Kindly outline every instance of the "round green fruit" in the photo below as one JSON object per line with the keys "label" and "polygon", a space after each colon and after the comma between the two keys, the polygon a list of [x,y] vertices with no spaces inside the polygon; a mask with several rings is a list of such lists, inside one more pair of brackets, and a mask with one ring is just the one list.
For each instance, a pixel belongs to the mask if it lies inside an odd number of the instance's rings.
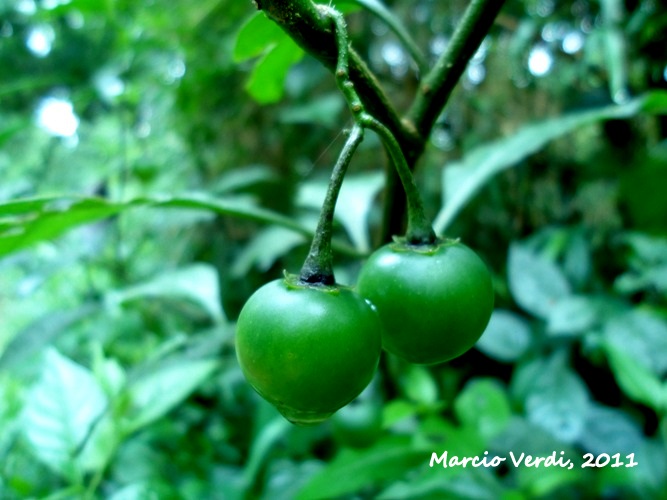
{"label": "round green fruit", "polygon": [[294,276],[270,282],[255,292],[243,307],[238,320],[236,334],[236,351],[241,368],[247,380],[261,396],[274,405],[287,419],[296,424],[314,424],[324,421],[336,411],[354,399],[369,383],[377,367],[381,348],[381,325],[377,314],[365,300],[348,288],[337,286],[308,286],[297,283]]}
{"label": "round green fruit", "polygon": [[441,363],[461,355],[470,349],[484,332],[493,310],[494,298],[491,276],[484,262],[469,248],[456,240],[442,240],[431,246],[414,246],[401,242],[385,245],[372,254],[362,268],[358,283],[358,293],[375,305],[383,324],[382,344],[384,349],[412,363],[423,364]]}

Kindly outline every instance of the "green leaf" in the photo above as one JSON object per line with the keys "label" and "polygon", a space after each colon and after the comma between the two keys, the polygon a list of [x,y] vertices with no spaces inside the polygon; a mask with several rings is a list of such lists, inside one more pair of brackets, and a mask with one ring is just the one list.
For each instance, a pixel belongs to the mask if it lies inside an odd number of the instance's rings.
{"label": "green leaf", "polygon": [[590,403],[590,397],[587,387],[578,374],[569,367],[564,356],[554,355],[550,358],[545,360],[539,360],[523,366],[516,372],[512,382],[513,391],[523,402],[528,420],[547,431],[556,438],[563,442],[570,443],[575,442],[582,434]]}
{"label": "green leaf", "polygon": [[516,360],[525,354],[529,348],[532,340],[530,327],[525,319],[511,311],[500,309],[495,309],[492,314],[489,322],[482,336],[474,346],[479,350],[488,356],[496,360],[504,362],[511,362]]}
{"label": "green leaf", "polygon": [[643,365],[629,353],[621,347],[615,345],[607,341],[604,346],[611,369],[618,384],[626,395],[637,402],[647,405],[659,413],[667,408],[667,395],[661,382],[656,375]]}
{"label": "green leaf", "polygon": [[597,455],[603,453],[611,454],[616,453],[627,454],[635,452],[639,449],[644,437],[641,428],[629,415],[620,409],[596,405],[589,410],[584,431],[580,441],[583,448]]}
{"label": "green leaf", "polygon": [[375,497],[379,500],[412,499],[429,500],[445,499],[450,500],[495,500],[499,499],[510,500],[505,494],[506,489],[497,477],[484,468],[473,469],[469,468],[452,468],[436,470],[425,469],[420,475],[411,476],[409,480],[395,483]]}
{"label": "green leaf", "polygon": [[410,469],[420,465],[427,466],[432,446],[414,444],[411,438],[404,436],[393,436],[380,441],[370,448],[361,451],[345,449],[341,452],[299,492],[297,499],[334,498],[356,492],[367,486],[371,486],[401,477]]}
{"label": "green leaf", "polygon": [[298,234],[285,228],[276,226],[270,226],[260,231],[240,252],[231,267],[231,276],[239,278],[247,275],[251,268],[254,267],[263,272],[268,270],[276,260],[297,246],[308,242],[303,235]]}
{"label": "green leaf", "polygon": [[31,391],[23,411],[23,431],[36,457],[41,461],[56,471],[71,479],[75,471],[74,458],[92,426],[106,408],[107,400],[102,389],[94,378],[90,371],[66,358],[54,349],[49,349],[45,354],[41,377]]}
{"label": "green leaf", "polygon": [[585,296],[569,296],[557,301],[549,311],[547,322],[547,332],[554,336],[583,334],[596,323],[598,316],[598,309],[594,300]]}
{"label": "green leaf", "polygon": [[[166,208],[182,208],[211,211],[218,214],[281,226],[312,238],[314,231],[305,227],[293,219],[255,205],[244,198],[230,197],[219,199],[203,194],[196,193],[187,195],[142,197],[122,202],[116,202],[100,198],[76,196],[60,196],[33,198],[0,203],[0,257],[21,250],[39,242],[52,240],[69,230],[80,225],[100,220],[132,208],[141,207]],[[346,245],[334,241],[334,247],[337,251],[358,256],[358,252]]]}
{"label": "green leaf", "polygon": [[165,272],[148,282],[132,286],[124,290],[112,292],[107,296],[107,303],[112,304],[121,304],[138,299],[149,298],[176,299],[187,299],[197,304],[207,312],[214,321],[219,322],[223,321],[224,315],[222,310],[218,276],[216,269],[212,266],[204,264],[195,264],[186,268]]}
{"label": "green leaf", "polygon": [[36,320],[21,331],[11,340],[0,357],[0,370],[14,371],[20,369],[50,343],[61,333],[65,331],[74,324],[89,316],[100,309],[98,304],[84,304],[77,308],[67,311],[52,311]]}
{"label": "green leaf", "polygon": [[502,432],[509,423],[512,413],[505,388],[496,379],[486,378],[477,378],[470,381],[458,396],[454,403],[454,407],[457,417],[462,424],[477,430],[487,442]]}
{"label": "green leaf", "polygon": [[241,191],[252,188],[263,183],[268,183],[277,180],[277,175],[268,165],[256,164],[254,165],[247,165],[237,168],[227,170],[220,174],[212,190],[215,194],[226,194]]}
{"label": "green leaf", "polygon": [[260,104],[270,104],[280,100],[284,92],[284,82],[290,67],[301,59],[305,53],[291,38],[285,37],[270,49],[263,56],[256,64],[245,87],[251,96]]}
{"label": "green leaf", "polygon": [[448,164],[443,170],[443,207],[435,219],[434,228],[438,234],[442,234],[460,211],[479,191],[491,178],[500,172],[516,165],[527,157],[543,148],[546,144],[583,126],[609,119],[627,118],[643,112],[651,114],[667,113],[667,92],[655,91],[621,105],[582,111],[524,126],[512,136],[480,146],[466,154],[461,161]]}
{"label": "green leaf", "polygon": [[266,481],[262,491],[262,497],[267,499],[276,500],[293,500],[298,492],[310,479],[317,472],[322,469],[323,465],[319,460],[313,459],[308,459],[296,462],[286,458],[272,460],[267,464]]}
{"label": "green leaf", "polygon": [[[373,173],[351,175],[347,175],[342,186],[336,206],[335,218],[342,223],[355,246],[362,252],[368,252],[371,246],[368,228],[368,218],[373,205],[374,199],[384,185],[384,175],[378,172]],[[300,206],[308,206],[319,211],[325,197],[328,181],[315,181],[302,185],[298,198]]]}
{"label": "green leaf", "polygon": [[600,2],[604,26],[603,30],[605,55],[605,60],[607,68],[610,95],[615,102],[620,103],[627,100],[629,96],[628,87],[628,63],[627,42],[624,34],[620,26],[623,21],[625,7],[622,0],[603,0]]}
{"label": "green leaf", "polygon": [[344,108],[345,101],[339,93],[329,94],[314,98],[305,104],[292,106],[280,110],[279,118],[282,123],[314,124],[323,126],[334,130],[340,126],[340,116],[341,112]]}
{"label": "green leaf", "polygon": [[168,481],[163,482],[156,479],[142,480],[124,486],[117,490],[112,495],[108,496],[108,500],[133,500],[156,499],[174,499],[179,498],[178,492],[174,488]]}
{"label": "green leaf", "polygon": [[438,388],[431,372],[425,367],[417,365],[410,365],[401,379],[401,385],[407,397],[412,401],[426,405],[434,405],[438,400]]}
{"label": "green leaf", "polygon": [[400,422],[416,417],[419,409],[416,404],[402,399],[395,399],[390,401],[384,406],[382,419],[383,421],[382,428],[389,428]]}
{"label": "green leaf", "polygon": [[42,241],[48,241],[60,235],[70,228],[83,224],[96,221],[118,213],[122,208],[118,205],[96,198],[54,197],[47,197],[34,199],[12,201],[0,204],[0,256],[16,251]]}
{"label": "green leaf", "polygon": [[102,471],[110,462],[120,443],[126,437],[125,430],[117,419],[117,416],[107,410],[95,424],[85,442],[80,454],[77,458],[77,462],[82,471],[89,472]]}
{"label": "green leaf", "polygon": [[621,350],[627,355],[631,356],[634,361],[657,376],[667,375],[667,321],[649,310],[639,309],[633,309],[623,314],[612,317],[605,323],[603,333],[607,342]]}
{"label": "green leaf", "polygon": [[561,270],[553,262],[542,255],[535,253],[525,246],[515,243],[510,248],[508,260],[508,275],[509,287],[514,299],[523,309],[540,318],[548,318],[557,302],[569,296],[571,292],[570,286]]}
{"label": "green leaf", "polygon": [[259,56],[276,44],[288,37],[277,24],[267,18],[263,11],[258,11],[243,24],[237,34],[233,54],[234,61],[239,62]]}
{"label": "green leaf", "polygon": [[243,474],[243,483],[246,489],[252,486],[263,464],[271,450],[277,441],[286,434],[290,426],[289,422],[281,416],[278,416],[263,427],[257,437],[253,440],[248,459]]}
{"label": "green leaf", "polygon": [[200,360],[176,359],[157,367],[130,385],[128,389],[133,409],[128,416],[128,432],[139,429],[163,416],[183,401],[202,383],[209,377],[218,366],[218,362],[214,360]]}

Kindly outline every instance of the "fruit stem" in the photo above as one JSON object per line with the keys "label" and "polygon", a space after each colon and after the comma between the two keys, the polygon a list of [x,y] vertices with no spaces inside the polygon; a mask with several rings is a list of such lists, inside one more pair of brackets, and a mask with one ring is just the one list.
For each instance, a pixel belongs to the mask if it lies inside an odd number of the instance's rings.
{"label": "fruit stem", "polygon": [[437,239],[431,223],[425,214],[422,199],[404,155],[396,139],[389,129],[378,120],[366,112],[362,102],[349,76],[348,62],[349,44],[345,19],[341,13],[330,7],[320,6],[331,18],[335,26],[336,36],[338,47],[338,57],[335,74],[338,86],[345,98],[357,124],[364,128],[369,128],[378,134],[388,152],[401,181],[406,195],[408,207],[408,222],[406,236],[408,244],[415,245],[432,245]]}
{"label": "fruit stem", "polygon": [[317,228],[307,257],[302,267],[299,277],[299,282],[305,284],[330,286],[335,284],[335,278],[333,270],[333,259],[332,242],[333,220],[336,203],[347,168],[353,156],[356,149],[363,139],[364,130],[360,125],[355,124],[349,134],[345,144],[333,169],[324,202],[321,210]]}
{"label": "fruit stem", "polygon": [[411,245],[433,245],[437,239],[430,220],[426,217],[421,196],[412,173],[397,141],[389,129],[371,115],[364,113],[360,119],[361,125],[374,131],[381,139],[401,180],[407,199],[407,210],[408,220],[406,234],[407,243]]}

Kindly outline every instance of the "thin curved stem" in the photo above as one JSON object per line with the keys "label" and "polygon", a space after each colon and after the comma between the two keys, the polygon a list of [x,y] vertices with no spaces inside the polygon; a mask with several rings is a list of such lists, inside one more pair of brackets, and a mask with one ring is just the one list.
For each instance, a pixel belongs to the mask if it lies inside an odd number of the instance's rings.
{"label": "thin curved stem", "polygon": [[346,171],[356,149],[363,139],[364,132],[362,127],[355,124],[350,133],[333,170],[321,211],[315,235],[313,239],[309,253],[300,272],[299,281],[304,284],[329,285],[335,285],[335,277],[333,271],[333,259],[332,244],[333,220],[336,202],[339,194]]}
{"label": "thin curved stem", "polygon": [[[310,0],[253,0],[259,10],[263,10],[267,16],[279,25],[297,44],[331,70],[335,71],[339,58],[339,46],[336,34],[337,28],[331,24],[331,8],[325,5],[314,3]],[[420,148],[421,139],[409,123],[402,121],[399,114],[388,98],[377,78],[354,49],[348,48],[349,78],[356,88],[361,101],[366,109],[390,128],[406,151]]]}
{"label": "thin curved stem", "polygon": [[464,71],[469,61],[477,50],[490,29],[506,0],[472,0],[466,10],[453,35],[447,50],[440,57],[432,69],[422,82],[417,95],[409,112],[408,117],[422,137],[428,137],[435,122],[445,106],[453,90]]}
{"label": "thin curved stem", "polygon": [[421,196],[411,171],[397,141],[389,129],[380,122],[368,114],[364,114],[361,118],[361,124],[377,133],[382,141],[389,154],[403,186],[407,199],[408,221],[406,237],[408,243],[414,245],[431,245],[437,240],[430,221],[426,216]]}
{"label": "thin curved stem", "polygon": [[398,142],[390,130],[378,120],[365,111],[364,106],[355,89],[353,82],[349,79],[348,64],[349,45],[344,17],[339,12],[332,8],[326,8],[336,27],[336,38],[339,51],[335,74],[338,85],[348,104],[357,124],[364,128],[369,128],[378,134],[388,151],[394,166],[401,180],[408,201],[408,225],[406,235],[408,243],[416,245],[432,244],[436,239],[431,223],[425,216],[422,199],[404,155]]}

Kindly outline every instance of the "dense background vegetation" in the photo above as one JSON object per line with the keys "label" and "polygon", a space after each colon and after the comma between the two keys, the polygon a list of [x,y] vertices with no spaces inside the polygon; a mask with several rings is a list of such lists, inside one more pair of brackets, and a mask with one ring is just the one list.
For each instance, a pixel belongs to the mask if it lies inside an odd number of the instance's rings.
{"label": "dense background vegetation", "polygon": [[[448,364],[431,367],[412,366],[387,356],[370,388],[328,423],[308,429],[290,426],[242,378],[234,352],[234,322],[244,301],[259,286],[287,270],[297,273],[307,250],[331,166],[342,144],[340,131],[352,121],[330,73],[257,14],[250,2],[223,0],[181,1],[9,0],[0,3],[0,481],[0,498],[313,498],[663,498],[667,489],[667,106],[667,12],[656,0],[509,1],[469,66],[434,131],[415,173],[436,228],[476,249],[494,271],[497,310],[476,349]],[[385,162],[379,142],[368,133],[346,179],[337,212],[336,275],[341,283],[354,283],[363,258],[385,238]],[[408,53],[383,22],[355,3],[333,1],[346,11],[353,43],[402,112],[416,91],[419,75]],[[398,0],[386,3],[432,62],[445,48],[466,1]],[[576,468],[429,468],[431,452],[462,456],[566,453]],[[634,455],[635,467],[579,468],[587,453]]]}

